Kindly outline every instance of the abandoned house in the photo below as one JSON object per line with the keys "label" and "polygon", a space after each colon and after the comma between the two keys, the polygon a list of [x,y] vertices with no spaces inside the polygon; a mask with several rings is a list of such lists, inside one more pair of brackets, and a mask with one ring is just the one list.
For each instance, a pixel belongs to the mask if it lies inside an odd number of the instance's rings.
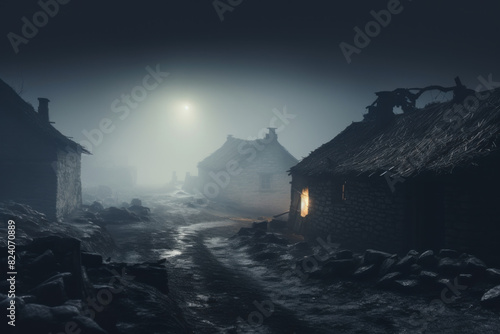
{"label": "abandoned house", "polygon": [[259,215],[279,214],[288,211],[290,199],[290,183],[291,179],[287,172],[289,168],[299,162],[278,142],[275,128],[269,128],[269,132],[263,139],[245,140],[228,136],[226,142],[217,150],[198,164],[198,183],[199,191],[208,198],[228,205],[236,209]]}
{"label": "abandoned house", "polygon": [[[415,108],[415,101],[424,89],[417,93],[400,89],[390,92],[377,93],[378,98],[361,122],[354,122],[329,142],[318,148],[291,169],[292,183],[292,199],[290,208],[289,227],[295,231],[312,236],[330,236],[332,241],[356,249],[375,248],[393,252],[404,251],[413,248],[418,250],[452,248],[479,255],[490,256],[500,250],[500,151],[500,90],[476,93],[466,89],[457,80],[453,101],[429,104],[423,108]],[[401,107],[402,113],[395,114],[392,107]]]}
{"label": "abandoned house", "polygon": [[45,213],[49,219],[60,219],[69,214],[81,205],[81,198],[80,163],[81,153],[89,153],[85,149],[62,134],[54,128],[49,120],[48,99],[39,98],[38,112],[29,104],[22,99],[13,89],[0,79],[0,201],[11,201],[27,204],[39,211]]}

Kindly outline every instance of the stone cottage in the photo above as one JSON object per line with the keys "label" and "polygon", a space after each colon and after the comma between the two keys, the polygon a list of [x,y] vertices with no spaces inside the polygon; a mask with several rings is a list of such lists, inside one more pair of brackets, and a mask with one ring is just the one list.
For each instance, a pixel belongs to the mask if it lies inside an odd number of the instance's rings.
{"label": "stone cottage", "polygon": [[80,179],[81,153],[89,153],[85,149],[62,134],[53,127],[49,119],[48,98],[39,98],[38,112],[29,104],[22,99],[13,89],[0,79],[0,201],[13,201],[30,205],[35,209],[44,213],[51,219],[60,219],[69,214],[81,205],[81,183]]}
{"label": "stone cottage", "polygon": [[[415,108],[415,101],[419,94],[404,90],[376,93],[379,97],[361,122],[354,122],[332,140],[317,149],[289,170],[292,176],[292,196],[288,227],[298,232],[313,236],[330,236],[333,242],[341,243],[345,247],[364,249],[373,248],[390,251],[437,249],[447,247],[486,256],[500,250],[500,111],[500,90],[477,93],[458,86],[453,88],[454,96],[453,101],[430,104],[423,108]],[[404,112],[395,114],[392,109],[401,106]]]}
{"label": "stone cottage", "polygon": [[258,215],[269,215],[278,214],[288,211],[290,199],[290,184],[291,178],[286,171],[298,162],[278,141],[275,128],[269,128],[269,132],[263,139],[245,140],[228,136],[226,142],[217,150],[198,164],[198,189],[208,198],[228,205],[236,209]]}

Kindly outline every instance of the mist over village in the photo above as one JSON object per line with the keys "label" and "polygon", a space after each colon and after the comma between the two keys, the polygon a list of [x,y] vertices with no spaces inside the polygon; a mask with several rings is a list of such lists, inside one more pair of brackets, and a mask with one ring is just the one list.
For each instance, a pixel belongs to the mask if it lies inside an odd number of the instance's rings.
{"label": "mist over village", "polygon": [[499,3],[492,0],[469,1],[389,0],[327,2],[218,0],[200,1],[133,1],[0,0],[0,301],[2,333],[85,334],[187,333],[381,333],[500,333],[500,39]]}

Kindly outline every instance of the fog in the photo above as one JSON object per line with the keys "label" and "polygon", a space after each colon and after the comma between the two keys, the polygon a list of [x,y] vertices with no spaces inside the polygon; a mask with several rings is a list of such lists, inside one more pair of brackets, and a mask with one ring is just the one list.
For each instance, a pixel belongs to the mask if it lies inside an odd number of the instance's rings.
{"label": "fog", "polygon": [[[70,3],[27,44],[19,45],[19,54],[14,54],[7,38],[2,46],[1,77],[16,89],[25,100],[36,106],[38,97],[50,98],[50,117],[56,128],[91,151],[92,155],[84,156],[82,169],[84,186],[95,167],[130,167],[137,171],[137,184],[160,186],[169,181],[174,170],[182,180],[186,172],[197,174],[196,164],[223,144],[229,134],[239,138],[260,138],[267,127],[278,127],[278,140],[298,159],[330,140],[353,121],[360,121],[368,106],[375,100],[377,91],[437,84],[445,86],[454,85],[453,78],[458,75],[468,87],[476,88],[480,76],[485,78],[498,70],[498,42],[493,33],[493,13],[496,6],[492,1],[473,8],[464,3],[453,8],[449,2],[438,5],[420,3],[404,4],[404,11],[392,17],[390,25],[370,40],[369,45],[352,54],[350,64],[339,47],[342,42],[353,43],[354,28],[374,19],[369,11],[386,7],[385,1],[343,5],[333,9],[320,3],[305,9],[300,2],[266,5],[242,5],[221,22],[211,5],[196,7],[188,3],[169,4],[155,10],[157,4],[139,8],[123,6],[121,15],[110,5],[96,7]],[[2,25],[5,33],[19,30],[22,16],[39,8],[33,3],[26,7],[10,4],[10,15],[5,15]],[[143,87],[148,68],[170,73],[159,82],[148,80],[148,90]],[[122,99],[135,91],[140,101],[131,99],[128,106]],[[428,103],[445,96],[426,96]],[[454,20],[443,21],[444,15]]]}

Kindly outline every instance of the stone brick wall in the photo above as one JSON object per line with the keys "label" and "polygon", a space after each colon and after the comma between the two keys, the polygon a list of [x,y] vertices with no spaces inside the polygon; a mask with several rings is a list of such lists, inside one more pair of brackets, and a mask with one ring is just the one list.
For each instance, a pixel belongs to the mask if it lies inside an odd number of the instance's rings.
{"label": "stone brick wall", "polygon": [[[290,186],[291,178],[286,171],[297,161],[292,161],[288,155],[283,153],[282,148],[278,145],[271,144],[266,145],[265,149],[260,152],[253,158],[246,160],[242,160],[235,170],[239,171],[234,175],[230,175],[226,170],[210,171],[199,168],[199,190],[206,193],[208,191],[210,199],[228,204],[238,209],[257,215],[272,215],[282,213],[289,210],[290,196]],[[262,175],[269,177],[269,188],[263,188],[261,182]],[[219,181],[214,180],[214,174]],[[227,175],[231,176],[227,182]],[[217,188],[217,193],[213,190]]]}
{"label": "stone brick wall", "polygon": [[[404,222],[405,208],[405,199],[392,194],[388,185],[383,177],[343,179],[327,178],[304,178],[294,176],[292,183],[292,198],[289,224],[292,229],[311,236],[320,236],[324,238],[329,234],[332,241],[337,242],[346,247],[363,249],[372,248],[389,251],[397,251],[407,247],[408,229]],[[309,214],[305,217],[300,217],[300,194],[306,186],[309,190]],[[345,181],[345,200],[342,199],[342,186]]]}
{"label": "stone brick wall", "polygon": [[74,151],[68,148],[67,150],[58,150],[57,155],[56,169],[57,179],[56,210],[56,218],[61,219],[65,216],[70,214],[75,210],[80,207],[82,202],[81,187],[81,154]]}

